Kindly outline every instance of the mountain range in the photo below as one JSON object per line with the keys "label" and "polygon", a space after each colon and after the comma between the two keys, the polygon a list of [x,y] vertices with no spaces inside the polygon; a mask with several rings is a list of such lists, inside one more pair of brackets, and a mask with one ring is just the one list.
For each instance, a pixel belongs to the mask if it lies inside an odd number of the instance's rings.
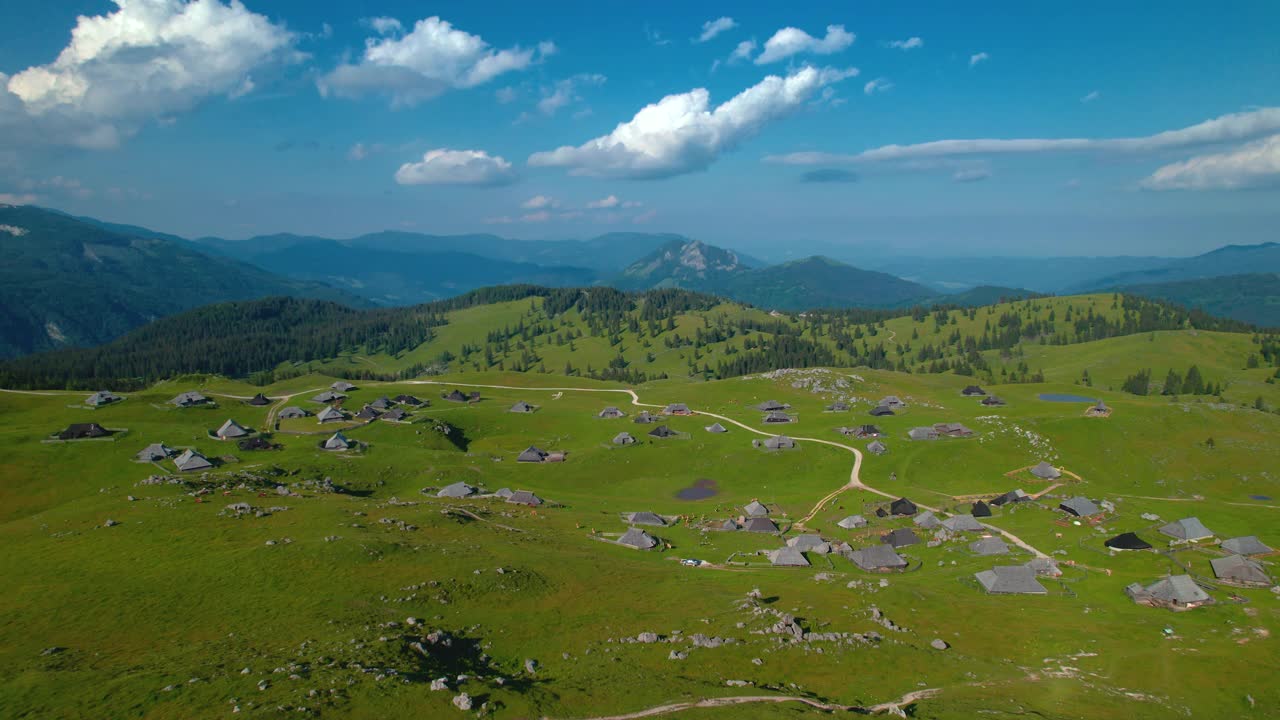
{"label": "mountain range", "polygon": [[[821,255],[770,266],[730,250],[672,234],[612,233],[585,240],[517,241],[487,234],[445,236],[389,231],[342,239],[284,234],[237,240],[202,238],[193,240],[136,226],[110,223],[29,206],[0,206],[0,248],[8,260],[0,270],[0,358],[61,347],[97,345],[154,319],[210,303],[275,296],[327,299],[352,307],[414,305],[449,298],[482,287],[517,284],[563,287],[603,285],[629,290],[679,288],[718,295],[763,308],[796,311],[821,307],[896,308],[937,305],[981,305],[1058,288],[1064,292],[1114,290],[1163,299],[1265,326],[1280,326],[1280,243],[1224,247],[1194,258],[995,258],[894,260],[895,273],[861,268]],[[944,278],[1006,278],[1008,285],[948,280]],[[947,262],[954,266],[953,275],[941,275]]]}

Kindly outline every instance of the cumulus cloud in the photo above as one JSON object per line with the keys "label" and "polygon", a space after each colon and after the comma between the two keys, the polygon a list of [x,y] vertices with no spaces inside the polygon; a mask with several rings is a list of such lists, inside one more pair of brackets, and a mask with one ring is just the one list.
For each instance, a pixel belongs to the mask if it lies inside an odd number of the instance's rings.
{"label": "cumulus cloud", "polygon": [[836,168],[826,168],[808,171],[802,174],[800,180],[804,183],[853,183],[859,181],[860,177],[857,173],[848,170]]}
{"label": "cumulus cloud", "polygon": [[552,197],[541,195],[536,195],[523,202],[520,206],[522,209],[535,210],[549,208],[555,208],[559,207],[559,202]]}
{"label": "cumulus cloud", "polygon": [[1090,103],[1096,100],[1100,97],[1100,93],[1095,90],[1088,93],[1080,98],[1080,102],[1085,104]]}
{"label": "cumulus cloud", "polygon": [[434,149],[425,153],[421,161],[402,164],[395,174],[395,181],[402,185],[466,185],[487,186],[507,184],[516,180],[511,163],[499,156],[491,156],[484,151],[468,150]]}
{"label": "cumulus cloud", "polygon": [[403,29],[402,23],[398,19],[390,17],[373,17],[369,18],[365,18],[362,22],[381,35],[389,35],[401,33]]}
{"label": "cumulus cloud", "polygon": [[951,139],[904,145],[888,145],[853,154],[838,154],[815,152],[804,152],[766,158],[773,162],[794,165],[810,165],[891,161],[946,157],[1064,152],[1094,152],[1147,153],[1250,140],[1280,131],[1280,106],[1226,115],[1186,127],[1145,136],[1114,138],[1075,138]]}
{"label": "cumulus cloud", "polygon": [[448,22],[434,16],[417,22],[411,32],[367,38],[364,52],[357,62],[341,64],[317,82],[321,95],[351,98],[372,94],[389,96],[394,107],[411,106],[433,98],[449,90],[476,87],[506,73],[523,70],[556,51],[553,43],[543,42],[532,48],[514,47],[497,51],[480,37],[455,28]]}
{"label": "cumulus cloud", "polygon": [[924,43],[920,37],[913,36],[904,40],[895,40],[888,43],[889,47],[902,50],[909,50],[922,47]]}
{"label": "cumulus cloud", "polygon": [[740,41],[730,55],[728,60],[731,63],[748,60],[757,47],[757,42],[753,39]]}
{"label": "cumulus cloud", "polygon": [[19,145],[42,143],[66,144],[89,148],[111,148],[143,126],[147,121],[186,111],[212,95],[237,97],[253,90],[250,71],[272,60],[283,59],[296,38],[284,28],[249,10],[237,0],[225,3],[220,0],[114,0],[119,9],[104,15],[78,17],[70,42],[52,63],[30,67],[11,76],[0,73],[0,135]]}
{"label": "cumulus cloud", "polygon": [[566,146],[551,151],[535,153],[528,159],[531,166],[568,168],[573,174],[643,179],[664,178],[705,169],[723,153],[732,150],[766,126],[796,111],[823,87],[857,74],[857,70],[805,67],[785,77],[772,75],[715,108],[710,107],[708,91],[704,88],[667,96],[643,108],[630,120],[620,124],[610,133],[576,147]]}
{"label": "cumulus cloud", "polygon": [[606,82],[607,78],[600,74],[580,74],[557,82],[554,86],[544,89],[543,96],[537,104],[539,112],[547,116],[553,116],[560,108],[582,100],[578,90],[584,86],[598,86]]}
{"label": "cumulus cloud", "polygon": [[755,64],[767,64],[780,61],[801,53],[828,55],[843,51],[854,43],[856,36],[846,31],[842,25],[831,25],[826,28],[826,35],[822,38],[816,38],[797,28],[787,27],[780,29],[765,43],[763,51],[755,60]]}
{"label": "cumulus cloud", "polygon": [[863,89],[866,95],[871,95],[880,92],[885,92],[892,88],[894,85],[885,78],[881,77],[870,81],[865,84]]}
{"label": "cumulus cloud", "polygon": [[621,201],[619,199],[616,195],[610,195],[599,200],[588,202],[586,206],[589,209],[606,209],[618,207]]}
{"label": "cumulus cloud", "polygon": [[970,56],[969,61],[969,67],[971,68],[982,62],[988,61],[990,57],[988,53],[984,52],[980,52]]}
{"label": "cumulus cloud", "polygon": [[696,42],[702,43],[710,40],[722,33],[731,29],[737,26],[736,21],[729,17],[721,17],[717,19],[704,22],[702,26],[702,31]]}
{"label": "cumulus cloud", "polygon": [[1196,156],[1184,161],[1162,166],[1141,182],[1142,187],[1153,190],[1225,190],[1253,188],[1280,185],[1280,133],[1227,151]]}

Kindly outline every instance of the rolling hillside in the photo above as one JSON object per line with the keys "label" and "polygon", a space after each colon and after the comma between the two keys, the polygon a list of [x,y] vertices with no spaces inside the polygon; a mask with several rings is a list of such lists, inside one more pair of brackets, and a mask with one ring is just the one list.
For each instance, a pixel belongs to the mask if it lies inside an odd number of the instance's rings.
{"label": "rolling hillside", "polygon": [[67,346],[92,345],[105,342],[157,318],[211,303],[278,295],[329,299],[356,306],[367,305],[357,297],[320,283],[288,279],[243,262],[199,253],[188,244],[163,238],[124,234],[59,213],[29,206],[0,206],[0,249],[5,259],[0,265],[0,357],[10,357]]}
{"label": "rolling hillside", "polygon": [[1280,243],[1271,242],[1254,245],[1228,245],[1198,256],[1173,260],[1157,268],[1142,271],[1128,272],[1110,275],[1075,287],[1076,291],[1086,291],[1127,286],[1209,278],[1233,275],[1280,272]]}
{"label": "rolling hillside", "polygon": [[1272,328],[1280,327],[1280,273],[1255,273],[1156,283],[1124,285],[1112,289],[1122,292],[1169,301],[1188,307],[1201,309],[1208,313]]}

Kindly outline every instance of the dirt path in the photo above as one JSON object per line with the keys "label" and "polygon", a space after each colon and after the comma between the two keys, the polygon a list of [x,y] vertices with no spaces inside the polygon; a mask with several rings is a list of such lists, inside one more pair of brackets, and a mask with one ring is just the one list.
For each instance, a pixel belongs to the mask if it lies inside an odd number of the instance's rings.
{"label": "dirt path", "polygon": [[941,692],[938,688],[909,692],[897,700],[883,703],[869,707],[855,706],[826,703],[802,697],[773,695],[731,696],[668,704],[626,714],[594,717],[582,720],[637,720],[644,718],[660,716],[697,708],[710,708],[762,703],[771,704],[796,703],[827,712],[851,712],[863,714],[875,714],[895,711],[901,712],[900,707],[935,696]]}

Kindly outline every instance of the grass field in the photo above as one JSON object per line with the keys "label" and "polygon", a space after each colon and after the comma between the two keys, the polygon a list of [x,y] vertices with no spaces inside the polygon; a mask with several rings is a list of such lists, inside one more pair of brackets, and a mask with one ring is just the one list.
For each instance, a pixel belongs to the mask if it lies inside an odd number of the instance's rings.
{"label": "grass field", "polygon": [[[455,370],[422,383],[362,383],[344,403],[352,411],[382,395],[413,394],[432,402],[406,424],[372,423],[343,431],[363,448],[335,454],[316,445],[336,427],[287,420],[272,437],[282,450],[246,452],[206,435],[228,418],[270,434],[269,409],[241,403],[260,388],[212,376],[168,381],[96,411],[78,406],[86,393],[0,394],[0,573],[11,580],[0,598],[0,704],[6,718],[157,718],[305,715],[350,718],[451,717],[592,718],[723,696],[784,695],[843,705],[874,705],[926,688],[940,691],[911,708],[918,718],[1024,717],[1068,718],[1269,717],[1276,708],[1280,603],[1270,589],[1231,589],[1212,582],[1213,547],[1112,555],[1101,541],[1130,529],[1165,550],[1157,521],[1196,515],[1221,538],[1252,533],[1278,546],[1280,416],[1239,406],[1247,395],[1270,391],[1264,370],[1244,370],[1250,336],[1172,331],[1069,346],[1029,345],[1024,354],[1049,382],[987,387],[1009,403],[992,409],[959,394],[970,378],[869,370],[808,370],[707,382],[678,377],[631,387],[646,405],[679,402],[770,432],[755,405],[768,398],[788,403],[798,422],[781,427],[800,447],[772,453],[751,446],[759,436],[733,424],[723,435],[706,433],[707,416],[665,420],[681,437],[651,441],[624,386],[553,374]],[[905,548],[910,572],[866,574],[841,556],[809,554],[810,568],[773,568],[749,554],[783,545],[777,536],[703,530],[758,498],[785,530],[849,480],[853,453],[808,438],[866,447],[834,430],[869,422],[882,428],[888,454],[864,456],[860,477],[867,486],[952,513],[968,510],[968,496],[1049,488],[1022,470],[1044,458],[1079,476],[1035,502],[998,509],[990,523],[1056,559],[1065,571],[1044,596],[991,596],[980,591],[974,572],[1032,558],[1025,549],[1003,558],[977,558],[966,547],[977,535]],[[874,517],[885,496],[851,488],[816,513],[806,530],[860,547],[910,520]],[[1229,385],[1226,399],[1138,397],[1112,390],[1136,367],[1185,367],[1190,361]],[[1129,582],[1151,583],[1180,565],[1209,580],[1217,604],[1181,614],[1135,605],[1122,592]],[[513,324],[533,306],[527,301],[452,322],[419,355],[343,359],[393,369],[483,340],[497,312]],[[220,468],[178,484],[139,484],[150,475],[173,475],[172,463],[138,464],[133,453],[159,441],[221,459]],[[628,528],[619,515],[644,509],[677,518],[673,526],[649,529],[664,545],[645,553],[608,542]],[[441,499],[433,491],[460,480],[484,489],[530,490],[549,502],[535,509],[483,498]],[[687,718],[767,718],[812,715],[806,705],[746,705],[685,711]],[[303,405],[333,379],[312,373],[262,389],[282,406]],[[1056,503],[1076,494],[1115,505],[1098,526],[1063,522]],[[44,442],[72,421],[128,429],[106,441]],[[779,613],[793,614],[811,633],[847,633],[846,639],[790,642],[770,631]],[[976,430],[975,437],[912,442],[911,427],[955,421]],[[1101,398],[1115,410],[1108,419],[1084,418],[1085,403],[1048,403],[1037,396],[1056,392]],[[451,382],[521,388],[481,388],[481,402],[455,405],[440,398]],[[606,361],[617,350],[580,340],[570,359],[578,366]],[[516,455],[530,445],[567,452],[565,463],[517,464]],[[217,408],[174,409],[166,400],[191,388],[217,399]],[[871,419],[866,410],[889,393],[909,403],[897,416]],[[705,479],[716,483],[714,497],[681,501],[679,491]],[[855,512],[872,518],[871,528],[846,531],[836,521]],[[641,438],[637,445],[617,448],[608,441],[621,430]],[[719,647],[696,647],[694,634],[735,640]],[[623,420],[595,417],[608,404],[629,413]],[[470,714],[450,704],[460,691],[474,699]],[[911,336],[910,317],[879,329]],[[547,367],[564,364],[553,344],[542,349]],[[519,399],[538,406],[532,415],[506,412]],[[460,431],[451,441],[433,429],[441,420]],[[658,644],[627,642],[644,631],[660,635]],[[837,398],[852,403],[850,412],[823,412]],[[875,620],[875,607],[902,629],[890,630]],[[1087,366],[1095,386],[1074,384]],[[681,558],[706,560],[711,566],[683,567]],[[658,355],[675,371],[686,360]],[[264,512],[234,513],[235,502]]]}

